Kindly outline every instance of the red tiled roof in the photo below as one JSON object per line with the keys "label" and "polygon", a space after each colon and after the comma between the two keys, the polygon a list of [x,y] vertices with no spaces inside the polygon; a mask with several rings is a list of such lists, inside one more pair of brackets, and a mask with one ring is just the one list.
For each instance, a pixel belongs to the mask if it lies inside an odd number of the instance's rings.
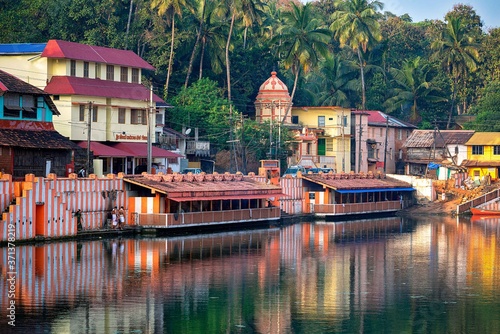
{"label": "red tiled roof", "polygon": [[[91,141],[90,146],[90,150],[93,152],[94,156],[109,157],[126,157],[130,156],[130,153],[117,149],[99,142]],[[77,143],[78,146],[84,149],[87,149],[87,143],[86,141],[82,141]]]}
{"label": "red tiled roof", "polygon": [[410,184],[391,178],[377,178],[373,177],[371,178],[367,176],[363,177],[361,175],[339,174],[302,174],[303,179],[327,186],[336,190],[349,189],[362,189],[405,188],[410,186]]}
{"label": "red tiled roof", "polygon": [[[142,158],[147,157],[147,143],[127,142],[120,142],[118,143],[109,143],[114,148],[129,153],[128,156],[132,156],[138,158]],[[174,158],[183,157],[182,155],[166,150],[153,146],[152,147],[152,158]]]}
{"label": "red tiled roof", "polygon": [[6,146],[26,148],[53,149],[79,149],[79,147],[67,138],[63,136],[56,131],[35,130],[1,129],[0,134],[0,146]]}
{"label": "red tiled roof", "polygon": [[[86,78],[63,76],[54,76],[45,88],[45,92],[54,95],[76,95],[95,96],[113,98],[122,98],[126,99],[147,101],[150,97],[150,93],[147,88],[140,84]],[[153,95],[154,102],[164,102],[161,98],[154,94]]]}
{"label": "red tiled roof", "polygon": [[41,55],[42,57],[53,58],[62,58],[109,64],[145,69],[154,70],[155,68],[133,52],[129,50],[123,50],[77,43],[59,40],[49,40]]}
{"label": "red tiled roof", "polygon": [[280,185],[267,184],[263,182],[259,182],[255,179],[251,177],[246,177],[240,174],[198,174],[194,175],[184,174],[172,174],[160,175],[142,174],[144,175],[125,176],[124,181],[135,184],[167,194],[170,199],[178,201],[222,199],[259,198],[266,198],[283,196]]}

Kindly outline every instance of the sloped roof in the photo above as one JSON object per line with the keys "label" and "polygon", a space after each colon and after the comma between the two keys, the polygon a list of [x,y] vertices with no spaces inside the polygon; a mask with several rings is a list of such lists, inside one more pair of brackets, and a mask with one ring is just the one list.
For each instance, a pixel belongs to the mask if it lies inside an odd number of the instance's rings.
{"label": "sloped roof", "polygon": [[442,148],[448,145],[465,145],[468,140],[473,136],[474,132],[473,130],[441,130],[437,131],[433,130],[413,130],[412,132],[405,142],[404,147],[411,148],[429,148],[434,146],[437,147]]}
{"label": "sloped roof", "polygon": [[368,124],[372,126],[386,126],[394,128],[394,127],[399,128],[410,128],[414,129],[418,127],[412,124],[398,119],[392,116],[386,114],[380,111],[369,111],[363,111],[368,114]]}
{"label": "sloped roof", "polygon": [[79,147],[67,138],[56,131],[38,130],[30,130],[8,129],[1,129],[0,134],[0,145],[13,147],[47,149],[79,149]]}
{"label": "sloped roof", "polygon": [[53,58],[71,59],[78,60],[101,63],[132,67],[150,70],[156,69],[132,51],[96,46],[59,40],[49,40],[41,55],[42,57]]}
{"label": "sloped roof", "polygon": [[500,145],[500,132],[475,132],[469,139],[465,144],[466,145]]}
{"label": "sloped roof", "polygon": [[[94,141],[90,141],[90,149],[93,153],[94,156],[103,157],[126,157],[130,156],[130,154],[121,150],[112,147],[99,142]],[[77,143],[78,146],[84,149],[87,149],[87,143],[86,141],[82,141]]]}
{"label": "sloped roof", "polygon": [[0,44],[0,54],[8,54],[12,55],[21,54],[32,54],[41,53],[45,47],[47,43],[12,43],[8,44]]}
{"label": "sloped roof", "polygon": [[166,194],[170,198],[182,201],[183,196],[187,199],[200,198],[207,200],[238,196],[252,196],[255,198],[262,198],[282,195],[280,186],[257,181],[255,178],[243,176],[242,174],[195,174],[179,174],[156,175],[149,174],[133,175],[128,175],[124,177],[124,181],[148,188]]}
{"label": "sloped roof", "polygon": [[[143,157],[147,157],[147,143],[137,142],[120,142],[116,143],[110,143],[109,145],[114,148],[129,153],[128,156],[132,156],[138,158]],[[161,158],[174,158],[183,157],[183,156],[174,152],[169,151],[158,147],[152,146],[152,157]]]}
{"label": "sloped roof", "polygon": [[335,190],[350,190],[363,189],[367,190],[374,189],[391,189],[400,188],[404,189],[412,186],[408,183],[387,177],[385,178],[359,174],[329,174],[303,174],[302,178],[306,180],[326,186]]}
{"label": "sloped roof", "polygon": [[42,90],[30,84],[25,82],[10,74],[1,70],[0,71],[0,92],[9,92],[14,93],[27,94],[37,96],[42,96],[51,111],[55,115],[60,115],[59,111],[53,102],[50,98],[49,94]]}
{"label": "sloped roof", "polygon": [[[87,78],[64,76],[54,76],[45,88],[45,92],[54,95],[76,95],[95,96],[113,98],[120,98],[132,100],[138,100],[147,101],[150,97],[150,92],[146,87],[140,84]],[[160,102],[165,103],[161,98],[154,94],[153,95],[154,102]]]}

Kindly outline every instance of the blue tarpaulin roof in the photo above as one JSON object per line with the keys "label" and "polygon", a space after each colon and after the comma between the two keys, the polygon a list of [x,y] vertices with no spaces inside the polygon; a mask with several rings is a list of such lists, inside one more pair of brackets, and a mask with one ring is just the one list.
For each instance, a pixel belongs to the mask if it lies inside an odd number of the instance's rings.
{"label": "blue tarpaulin roof", "polygon": [[368,193],[379,192],[398,191],[405,192],[409,191],[413,191],[416,189],[409,187],[411,188],[382,188],[362,189],[346,189],[336,190],[337,192],[342,194],[345,193]]}
{"label": "blue tarpaulin roof", "polygon": [[0,44],[0,54],[12,54],[33,53],[40,53],[44,50],[47,43],[14,43],[10,44]]}

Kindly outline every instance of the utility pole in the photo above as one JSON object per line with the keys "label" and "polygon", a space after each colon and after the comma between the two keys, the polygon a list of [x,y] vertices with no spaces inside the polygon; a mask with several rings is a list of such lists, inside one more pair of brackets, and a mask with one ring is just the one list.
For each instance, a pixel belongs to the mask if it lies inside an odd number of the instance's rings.
{"label": "utility pole", "polygon": [[362,149],[362,133],[363,129],[362,124],[362,115],[360,112],[359,117],[359,131],[358,150],[358,168],[357,172],[359,173],[361,172],[362,154],[361,147]]}
{"label": "utility pole", "polygon": [[149,174],[151,173],[152,159],[152,152],[151,133],[151,126],[152,122],[151,119],[153,112],[152,113],[153,105],[153,89],[152,84],[151,82],[150,89],[150,94],[149,105],[147,109],[147,173]]}
{"label": "utility pole", "polygon": [[86,176],[88,176],[90,172],[90,156],[91,132],[91,128],[92,114],[93,110],[92,101],[89,101],[89,108],[87,124],[87,152],[86,171]]}
{"label": "utility pole", "polygon": [[384,176],[386,173],[386,167],[387,155],[388,137],[388,131],[389,119],[389,115],[386,114],[386,130],[385,137],[384,154],[384,166],[383,170],[384,172]]}

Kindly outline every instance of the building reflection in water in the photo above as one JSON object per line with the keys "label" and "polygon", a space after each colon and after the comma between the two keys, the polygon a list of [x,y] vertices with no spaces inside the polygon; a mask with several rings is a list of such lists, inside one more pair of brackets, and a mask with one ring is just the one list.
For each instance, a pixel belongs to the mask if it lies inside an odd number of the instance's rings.
{"label": "building reflection in water", "polygon": [[[397,217],[362,221],[301,223],[280,228],[170,238],[118,239],[83,242],[50,243],[38,246],[17,246],[16,312],[20,327],[46,329],[56,332],[105,332],[108,328],[136,330],[140,332],[213,331],[234,331],[238,328],[251,328],[255,331],[273,333],[303,332],[316,328],[332,331],[361,330],[367,317],[393,310],[395,320],[403,331],[414,326],[427,326],[438,317],[446,323],[456,321],[451,311],[444,312],[430,303],[459,303],[462,295],[493,296],[500,287],[499,259],[497,240],[500,231],[498,219],[474,221],[443,217],[417,222]],[[8,307],[7,284],[5,278],[0,288],[2,311]],[[2,277],[7,278],[7,249],[2,247],[1,269]]]}

